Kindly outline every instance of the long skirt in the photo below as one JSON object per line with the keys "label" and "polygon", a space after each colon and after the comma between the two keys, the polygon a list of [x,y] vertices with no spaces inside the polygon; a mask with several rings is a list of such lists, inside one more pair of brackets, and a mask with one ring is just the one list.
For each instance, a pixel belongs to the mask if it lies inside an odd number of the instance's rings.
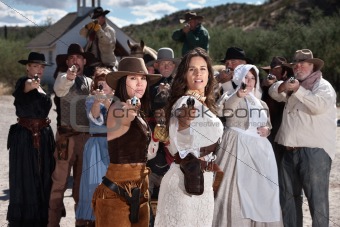
{"label": "long skirt", "polygon": [[213,177],[213,172],[204,172],[204,191],[202,195],[191,195],[186,192],[184,184],[184,176],[178,164],[173,163],[168,171],[163,178],[161,183],[158,201],[155,224],[156,227],[175,227],[179,226],[192,227],[206,227],[212,225],[214,206]]}
{"label": "long skirt", "polygon": [[93,194],[95,190],[102,181],[102,177],[104,176],[107,171],[108,166],[110,162],[109,157],[107,145],[107,137],[91,137],[86,143],[84,149],[83,158],[82,173],[80,183],[80,187],[79,200],[76,211],[76,220],[95,220],[94,214],[92,208],[92,200]]}
{"label": "long skirt", "polygon": [[[244,217],[244,207],[242,207],[242,203],[240,195],[240,189],[238,186],[238,178],[241,177],[237,175],[237,164],[246,164],[250,166],[250,161],[248,160],[243,163],[237,161],[244,161],[244,158],[239,156],[238,148],[240,133],[230,129],[227,129],[223,135],[221,144],[218,152],[216,161],[224,172],[224,175],[215,200],[213,227],[218,227],[222,226],[231,227],[237,226],[248,227],[283,227],[282,220],[270,222],[265,222],[253,220],[253,219]],[[252,178],[260,173],[261,173],[260,179],[266,181],[266,178],[261,175],[267,175],[253,166],[251,166],[250,170],[254,172],[252,176],[243,176],[248,177],[249,181],[253,180]],[[244,145],[251,147],[259,147],[260,142],[255,139],[251,143],[249,142]],[[274,200],[267,211],[271,211],[275,202],[275,207],[279,207],[279,201],[278,198]],[[275,158],[272,152],[270,161],[275,165],[272,171],[277,171]],[[247,188],[242,188],[255,191],[262,188],[260,182],[257,187]],[[263,165],[267,165],[269,160],[263,160]],[[258,207],[254,206],[254,211],[257,211]],[[277,192],[279,189],[277,184],[272,184],[277,187]],[[257,205],[263,205],[262,203]]]}
{"label": "long skirt", "polygon": [[11,126],[8,137],[9,159],[9,176],[10,196],[7,217],[10,227],[21,226],[37,227],[46,226],[48,221],[48,212],[49,200],[52,182],[51,175],[55,166],[55,161],[53,155],[55,144],[53,131],[50,126],[44,128],[40,130],[40,149],[33,148],[33,137],[31,131],[18,124],[15,124]]}
{"label": "long skirt", "polygon": [[150,217],[149,196],[148,187],[149,183],[148,181],[149,169],[143,164],[136,163],[138,164],[110,164],[105,176],[112,182],[125,189],[130,196],[133,188],[139,187],[141,191],[139,213],[139,221],[136,223],[131,223],[129,218],[130,212],[130,207],[127,202],[127,200],[111,190],[102,183],[99,185],[94,193],[92,204],[95,215],[95,226],[105,226],[109,227],[122,226],[127,227],[131,226],[135,227],[140,226],[146,227],[149,226]]}

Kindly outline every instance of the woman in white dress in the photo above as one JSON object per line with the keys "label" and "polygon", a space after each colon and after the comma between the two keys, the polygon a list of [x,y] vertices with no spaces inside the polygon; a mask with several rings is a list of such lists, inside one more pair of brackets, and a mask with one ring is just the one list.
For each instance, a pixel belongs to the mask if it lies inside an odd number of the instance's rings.
{"label": "woman in white dress", "polygon": [[156,215],[155,226],[164,227],[176,226],[195,227],[200,226],[204,227],[212,225],[214,202],[213,181],[214,175],[214,171],[204,171],[201,178],[197,175],[189,179],[190,181],[198,178],[205,181],[198,187],[202,190],[198,193],[194,193],[185,187],[184,180],[189,178],[182,173],[183,163],[188,160],[203,160],[203,164],[214,159],[213,152],[215,148],[210,150],[206,147],[217,144],[223,133],[223,127],[221,122],[215,115],[215,106],[213,90],[216,83],[213,77],[213,71],[211,65],[211,60],[205,50],[201,48],[196,48],[186,54],[179,65],[178,69],[171,88],[171,93],[166,111],[167,124],[169,131],[169,137],[170,141],[169,150],[175,158],[175,162],[171,166],[169,170],[162,179],[158,200],[158,205]]}
{"label": "woman in white dress", "polygon": [[222,138],[221,146],[217,153],[217,162],[224,173],[224,176],[215,200],[214,218],[213,225],[217,227],[252,226],[282,226],[281,217],[281,211],[279,201],[279,192],[277,168],[274,153],[271,145],[267,137],[270,133],[271,124],[270,123],[268,107],[264,102],[258,99],[254,93],[254,89],[259,82],[259,72],[256,66],[247,64],[236,67],[234,72],[233,81],[238,87],[234,93],[229,96],[225,95],[220,98],[217,103],[219,116],[226,116],[226,128]]}

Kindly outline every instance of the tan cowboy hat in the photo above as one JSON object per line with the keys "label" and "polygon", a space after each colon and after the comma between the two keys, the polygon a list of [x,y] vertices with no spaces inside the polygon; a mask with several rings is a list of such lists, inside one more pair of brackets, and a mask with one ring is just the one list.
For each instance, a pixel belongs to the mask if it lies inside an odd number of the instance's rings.
{"label": "tan cowboy hat", "polygon": [[312,51],[308,49],[302,49],[296,51],[292,63],[284,64],[285,66],[292,67],[296,64],[300,62],[307,62],[311,63],[315,65],[315,71],[316,71],[320,70],[323,66],[324,65],[324,61],[318,58],[314,58],[313,55]]}
{"label": "tan cowboy hat", "polygon": [[201,16],[199,16],[195,13],[197,12],[186,12],[184,16],[184,19],[180,19],[180,23],[186,23],[193,19],[202,19],[205,17]]}
{"label": "tan cowboy hat", "polygon": [[107,84],[114,90],[116,90],[117,84],[119,79],[127,75],[145,75],[148,77],[149,81],[148,85],[150,86],[151,85],[155,83],[160,79],[161,79],[161,75],[159,74],[148,74],[148,72],[143,59],[142,58],[130,57],[123,57],[125,58],[121,59],[118,65],[118,71],[110,72],[112,73],[107,74],[106,79]]}
{"label": "tan cowboy hat", "polygon": [[18,62],[21,64],[25,65],[29,63],[34,63],[43,65],[48,66],[52,65],[46,62],[44,54],[39,53],[35,52],[30,52],[27,60],[19,60]]}

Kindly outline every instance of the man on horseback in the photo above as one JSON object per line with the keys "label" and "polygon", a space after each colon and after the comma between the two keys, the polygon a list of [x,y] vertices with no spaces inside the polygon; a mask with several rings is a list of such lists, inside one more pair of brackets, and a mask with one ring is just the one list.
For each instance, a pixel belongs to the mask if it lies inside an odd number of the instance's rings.
{"label": "man on horseback", "polygon": [[92,21],[83,27],[80,31],[80,35],[85,37],[89,40],[86,45],[85,50],[94,54],[97,59],[105,66],[114,69],[118,63],[114,52],[116,44],[116,37],[115,30],[111,26],[107,24],[105,15],[109,13],[109,10],[105,10],[101,7],[96,7],[91,16]]}

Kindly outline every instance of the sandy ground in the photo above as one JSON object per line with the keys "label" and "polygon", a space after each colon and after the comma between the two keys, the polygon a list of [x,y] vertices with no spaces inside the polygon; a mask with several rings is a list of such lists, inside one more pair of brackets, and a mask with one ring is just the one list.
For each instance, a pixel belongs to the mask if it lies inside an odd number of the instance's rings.
{"label": "sandy ground", "polygon": [[[1,162],[0,174],[0,227],[7,226],[6,216],[9,199],[9,188],[8,175],[9,167],[7,145],[7,136],[10,125],[16,122],[15,110],[13,104],[13,96],[0,96],[0,130],[1,128],[0,137],[0,164]],[[330,227],[340,227],[340,151],[340,127],[338,127],[337,136],[337,150],[338,152],[334,161],[333,161],[330,179]],[[61,225],[63,227],[74,226],[75,217],[74,212],[74,204],[71,195],[71,190],[69,186],[65,194],[64,202],[67,210],[67,218],[62,218]],[[304,226],[311,226],[311,220],[306,199],[304,197]],[[51,124],[55,132],[56,124],[56,113],[52,109],[49,116],[52,121]],[[340,108],[338,111],[338,118],[340,118]]]}

